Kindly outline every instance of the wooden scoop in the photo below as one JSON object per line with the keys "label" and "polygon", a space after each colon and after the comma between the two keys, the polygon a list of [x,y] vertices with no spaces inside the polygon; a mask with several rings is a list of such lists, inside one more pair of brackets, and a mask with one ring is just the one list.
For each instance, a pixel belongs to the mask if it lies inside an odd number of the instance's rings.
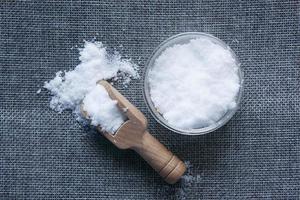
{"label": "wooden scoop", "polygon": [[[104,81],[100,81],[96,84],[101,84],[107,91],[110,97],[118,102],[117,104],[121,111],[127,116],[128,120],[122,124],[115,134],[107,133],[103,132],[100,127],[96,127],[102,134],[116,146],[121,149],[131,149],[135,151],[145,159],[152,167],[156,171],[162,176],[167,183],[172,184],[176,183],[184,173],[186,170],[185,164],[147,131],[147,120],[143,114],[112,86],[108,82]],[[82,110],[83,115],[88,118],[88,113]]]}

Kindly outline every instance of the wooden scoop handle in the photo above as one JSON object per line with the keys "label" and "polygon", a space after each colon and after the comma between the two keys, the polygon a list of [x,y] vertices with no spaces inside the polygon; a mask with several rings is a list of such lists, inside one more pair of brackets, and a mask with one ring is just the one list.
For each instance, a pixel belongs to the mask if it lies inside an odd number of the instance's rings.
{"label": "wooden scoop handle", "polygon": [[162,144],[147,131],[146,131],[143,136],[142,141],[132,148],[134,150],[141,156],[151,165],[153,169],[159,173],[164,179],[167,183],[172,184],[176,183],[184,173],[186,171],[186,167],[184,163],[176,156],[171,152]]}

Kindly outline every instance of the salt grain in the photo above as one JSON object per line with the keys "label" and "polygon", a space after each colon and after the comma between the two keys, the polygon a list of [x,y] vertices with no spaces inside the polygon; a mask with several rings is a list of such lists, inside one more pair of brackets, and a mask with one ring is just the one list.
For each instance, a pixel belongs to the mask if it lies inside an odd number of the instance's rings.
{"label": "salt grain", "polygon": [[95,126],[100,125],[103,131],[106,131],[110,133],[115,133],[117,130],[123,123],[126,119],[126,117],[122,114],[117,106],[117,101],[110,98],[107,91],[106,90],[103,86],[98,84],[87,94],[83,100],[83,110],[87,112],[91,121],[91,124]]}
{"label": "salt grain", "polygon": [[153,67],[149,73],[150,96],[156,108],[168,122],[172,126],[182,129],[187,130],[206,127],[218,121],[231,109],[236,108],[236,97],[240,87],[237,63],[229,50],[220,45],[215,43],[208,39],[202,38],[190,40],[187,44],[178,44],[168,48],[162,52],[160,56],[156,59]]}
{"label": "salt grain", "polygon": [[[98,101],[100,97],[108,97],[102,93],[98,96],[94,93],[102,90],[95,86],[98,80],[105,80],[114,78],[118,80],[119,82],[123,80],[127,84],[133,78],[139,78],[137,71],[137,66],[128,59],[122,59],[120,54],[116,52],[113,54],[109,54],[101,42],[85,42],[84,47],[85,48],[79,49],[80,57],[79,56],[80,64],[76,66],[74,70],[64,72],[60,71],[56,73],[56,77],[52,80],[44,83],[44,88],[48,89],[52,94],[52,98],[50,102],[50,107],[56,111],[61,112],[68,109],[73,111],[75,114],[77,119],[80,120],[80,107],[82,100],[92,104],[92,97],[96,98],[99,104],[100,105],[93,104],[94,107],[88,106],[89,111],[94,110],[92,116],[92,123],[95,125],[103,125],[99,123],[105,122],[106,114],[112,114],[112,116],[120,116],[114,112],[120,111],[114,109],[110,110],[109,108],[105,109],[104,107],[108,105],[112,108],[112,101],[108,98],[104,98],[104,100]],[[108,131],[116,130],[117,126],[121,124],[121,118],[119,118],[110,126],[104,123],[102,128]],[[97,110],[98,111],[102,114],[96,116]],[[103,115],[105,119],[100,119]],[[109,113],[101,113],[107,111]],[[88,99],[84,100],[86,96]]]}

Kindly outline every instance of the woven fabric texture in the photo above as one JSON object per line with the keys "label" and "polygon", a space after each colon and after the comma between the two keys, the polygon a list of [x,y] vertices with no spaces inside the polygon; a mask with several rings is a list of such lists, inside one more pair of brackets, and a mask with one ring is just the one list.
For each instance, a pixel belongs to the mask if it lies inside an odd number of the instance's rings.
{"label": "woven fabric texture", "polygon": [[[115,0],[87,1],[12,1],[8,0],[0,2],[0,164],[0,199],[251,199],[300,199],[300,82],[299,1],[266,0],[248,1],[213,1],[209,0],[173,1],[119,1]],[[145,65],[151,53],[161,42],[172,35],[189,31],[198,31],[213,34],[230,45],[240,59],[245,76],[244,93],[240,109],[230,122],[215,132],[201,136],[183,136],[167,130],[157,123],[150,115],[142,96],[142,80],[136,80],[126,89],[121,89],[122,93],[141,109],[148,119],[150,132],[182,159],[190,162],[189,175],[179,183],[169,186],[135,152],[118,149],[96,132],[82,128],[75,120],[70,112],[56,113],[49,108],[49,93],[43,89],[39,95],[36,91],[42,87],[44,81],[52,79],[57,71],[71,69],[79,63],[77,47],[82,46],[84,40],[100,40],[111,49],[116,49],[140,65],[142,73]]]}

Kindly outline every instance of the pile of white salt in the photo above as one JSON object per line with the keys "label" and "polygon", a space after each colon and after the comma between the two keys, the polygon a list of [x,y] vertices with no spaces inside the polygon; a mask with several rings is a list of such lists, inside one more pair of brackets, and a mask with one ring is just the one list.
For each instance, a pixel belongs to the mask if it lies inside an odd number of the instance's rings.
{"label": "pile of white salt", "polygon": [[116,132],[118,128],[122,125],[126,118],[120,111],[118,107],[116,106],[117,102],[116,100],[112,100],[109,96],[107,91],[106,90],[102,85],[98,84],[87,94],[83,100],[83,110],[87,113],[88,113],[92,125],[96,126],[100,125],[102,129],[111,133],[112,133]]}
{"label": "pile of white salt", "polygon": [[236,97],[239,91],[240,83],[237,64],[230,50],[206,38],[191,39],[188,43],[174,45],[164,50],[155,61],[153,66],[149,73],[149,82],[150,94],[152,101],[157,109],[167,121],[171,125],[180,129],[187,130],[207,127],[217,122],[231,109],[236,108]]}
{"label": "pile of white salt", "polygon": [[124,121],[125,118],[117,108],[117,102],[112,100],[105,89],[101,86],[96,84],[98,80],[117,79],[122,81],[126,84],[133,78],[139,78],[137,71],[137,66],[128,59],[122,59],[120,53],[109,54],[107,50],[101,42],[85,42],[84,47],[79,49],[80,57],[79,56],[80,64],[75,67],[75,69],[68,71],[60,71],[56,73],[56,77],[52,80],[44,83],[44,88],[48,89],[52,94],[52,98],[50,102],[50,107],[56,111],[61,112],[65,110],[72,110],[78,120],[81,120],[81,104],[84,103],[83,109],[87,112],[91,120],[91,123],[96,126],[100,125],[103,130],[111,133],[115,132]]}

